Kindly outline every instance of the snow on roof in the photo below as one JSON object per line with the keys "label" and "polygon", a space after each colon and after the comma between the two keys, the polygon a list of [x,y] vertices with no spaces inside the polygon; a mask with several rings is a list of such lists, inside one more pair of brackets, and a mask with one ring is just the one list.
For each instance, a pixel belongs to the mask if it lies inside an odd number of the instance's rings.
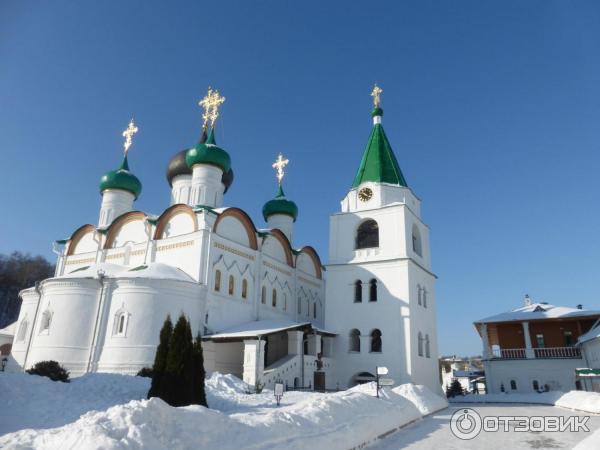
{"label": "snow on roof", "polygon": [[60,278],[98,278],[98,273],[103,272],[105,277],[114,278],[137,278],[160,279],[165,279],[194,282],[194,279],[182,270],[176,267],[161,263],[152,263],[131,268],[109,263],[100,263],[80,268],[59,277]]}
{"label": "snow on roof", "polygon": [[532,304],[507,312],[488,317],[475,322],[476,324],[483,323],[506,322],[514,321],[539,320],[557,318],[566,318],[592,316],[596,315],[600,316],[600,311],[596,310],[590,310],[551,305],[546,303],[532,303]]}
{"label": "snow on roof", "polygon": [[301,323],[286,319],[279,319],[277,320],[272,319],[268,320],[262,320],[254,321],[235,326],[214,334],[206,336],[203,338],[210,340],[236,339],[255,338],[283,331],[302,327],[306,326],[310,326],[310,322],[303,322]]}
{"label": "snow on roof", "polygon": [[600,337],[600,318],[591,328],[590,330],[582,335],[578,338],[578,343],[582,343],[596,338]]}
{"label": "snow on roof", "polygon": [[14,336],[15,334],[17,321],[14,321],[14,322],[5,327],[1,329],[0,330],[0,335],[9,336]]}

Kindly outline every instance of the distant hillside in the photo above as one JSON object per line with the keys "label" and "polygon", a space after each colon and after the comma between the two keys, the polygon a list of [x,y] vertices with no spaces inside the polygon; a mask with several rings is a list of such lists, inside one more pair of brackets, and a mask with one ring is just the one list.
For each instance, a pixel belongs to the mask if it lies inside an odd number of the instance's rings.
{"label": "distant hillside", "polygon": [[54,266],[41,256],[33,256],[14,251],[10,256],[0,254],[0,328],[3,328],[9,324],[17,320],[21,303],[21,299],[17,296],[20,290],[33,286],[36,281],[40,281],[54,275]]}

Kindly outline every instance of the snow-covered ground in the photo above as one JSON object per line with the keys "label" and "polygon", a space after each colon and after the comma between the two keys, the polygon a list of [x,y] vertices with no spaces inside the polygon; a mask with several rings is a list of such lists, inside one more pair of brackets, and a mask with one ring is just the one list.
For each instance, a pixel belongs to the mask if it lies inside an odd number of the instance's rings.
{"label": "snow-covered ground", "polygon": [[137,377],[102,374],[85,375],[67,384],[55,383],[44,378],[22,374],[3,374],[0,378],[0,391],[6,407],[0,408],[0,435],[0,448],[21,449],[183,449],[194,448],[245,449],[308,448],[347,449],[374,441],[381,435],[447,406],[447,402],[422,386],[404,385],[385,390],[379,399],[375,398],[375,387],[370,383],[350,390],[328,394],[297,392],[286,392],[280,407],[276,406],[271,390],[258,394],[247,394],[245,384],[231,375],[214,374],[207,382],[207,399],[212,409],[196,406],[173,408],[159,399],[144,400],[150,380]]}
{"label": "snow-covered ground", "polygon": [[482,432],[472,440],[460,440],[451,433],[450,426],[450,418],[455,410],[467,407],[473,408],[482,416],[586,416],[586,413],[567,410],[553,406],[541,405],[493,404],[452,404],[449,408],[424,418],[379,441],[368,449],[373,450],[427,450],[436,449],[459,450],[488,450],[555,449],[596,450],[600,449],[600,416],[591,416],[587,423],[590,432],[517,432],[511,427],[510,431]]}
{"label": "snow-covered ground", "polygon": [[[508,394],[495,394],[458,396],[451,399],[451,403],[524,403],[552,405],[575,410],[596,414],[600,414],[600,393],[580,391],[561,392],[557,391],[550,392],[523,394],[514,393]],[[600,450],[600,443],[598,447]]]}

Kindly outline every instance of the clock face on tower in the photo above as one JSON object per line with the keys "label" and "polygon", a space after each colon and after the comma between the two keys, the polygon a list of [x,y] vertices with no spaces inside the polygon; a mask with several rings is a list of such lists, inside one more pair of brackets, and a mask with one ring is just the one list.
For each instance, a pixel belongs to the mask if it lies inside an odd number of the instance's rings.
{"label": "clock face on tower", "polygon": [[358,193],[358,197],[360,201],[365,202],[369,201],[373,196],[373,192],[370,188],[366,187],[361,189]]}

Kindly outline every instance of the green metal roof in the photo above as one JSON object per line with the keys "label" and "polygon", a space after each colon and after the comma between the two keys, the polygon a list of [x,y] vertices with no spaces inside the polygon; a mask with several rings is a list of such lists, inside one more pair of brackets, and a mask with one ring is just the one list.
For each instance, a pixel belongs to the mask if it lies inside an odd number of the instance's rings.
{"label": "green metal roof", "polygon": [[294,221],[296,221],[298,214],[298,207],[293,201],[286,199],[283,191],[281,185],[279,185],[276,197],[265,204],[262,211],[266,222],[270,216],[276,214],[280,214],[287,215],[293,218]]}
{"label": "green metal roof", "polygon": [[[354,188],[367,181],[393,184],[406,187],[408,186],[406,180],[403,175],[393,151],[382,126],[380,123],[376,123],[373,127],[358,170],[354,179],[352,186]],[[379,116],[383,115],[383,111],[379,108],[373,111],[373,116]]]}
{"label": "green metal roof", "polygon": [[187,151],[186,156],[186,164],[191,170],[195,164],[204,164],[213,165],[221,168],[223,172],[227,173],[231,167],[231,159],[228,153],[224,150],[216,145],[213,127],[210,131],[207,139],[205,143],[201,142]]}
{"label": "green metal roof", "polygon": [[99,188],[101,193],[102,192],[107,189],[118,189],[127,191],[133,194],[137,200],[142,190],[142,185],[138,178],[134,174],[130,172],[128,164],[127,155],[125,155],[120,167],[116,170],[108,172],[101,177]]}

